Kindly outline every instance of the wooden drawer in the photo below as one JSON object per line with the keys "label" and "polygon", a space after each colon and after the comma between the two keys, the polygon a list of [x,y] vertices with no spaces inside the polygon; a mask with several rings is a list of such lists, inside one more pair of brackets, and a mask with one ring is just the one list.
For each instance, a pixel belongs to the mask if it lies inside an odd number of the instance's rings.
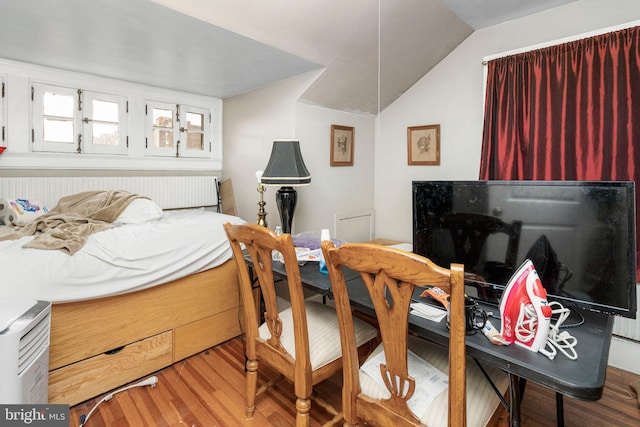
{"label": "wooden drawer", "polygon": [[235,337],[240,334],[239,318],[241,314],[239,306],[237,307],[179,327],[174,330],[173,354],[175,362],[185,358]]}
{"label": "wooden drawer", "polygon": [[108,350],[167,331],[233,308],[239,305],[239,295],[235,261],[230,260],[221,266],[165,284],[130,293],[97,299],[57,304],[52,307],[50,362],[50,369],[53,370],[102,353]]}
{"label": "wooden drawer", "polygon": [[130,344],[112,354],[101,354],[49,372],[49,403],[54,403],[74,405],[76,404],[156,371],[172,363],[172,332],[168,331]]}

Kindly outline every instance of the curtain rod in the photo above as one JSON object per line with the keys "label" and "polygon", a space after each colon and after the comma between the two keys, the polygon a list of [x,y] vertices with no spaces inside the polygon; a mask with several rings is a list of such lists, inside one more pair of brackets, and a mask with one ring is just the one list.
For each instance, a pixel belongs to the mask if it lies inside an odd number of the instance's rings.
{"label": "curtain rod", "polygon": [[629,28],[640,25],[640,20],[636,20],[630,22],[609,27],[602,29],[595,30],[563,38],[515,49],[505,52],[485,56],[482,61],[482,65],[485,66],[489,61],[500,58],[517,54],[531,51],[556,45],[599,35],[611,32]]}

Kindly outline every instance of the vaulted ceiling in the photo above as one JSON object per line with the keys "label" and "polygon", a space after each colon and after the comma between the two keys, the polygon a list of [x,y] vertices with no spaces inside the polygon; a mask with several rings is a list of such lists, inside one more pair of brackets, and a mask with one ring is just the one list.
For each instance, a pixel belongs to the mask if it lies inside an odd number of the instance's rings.
{"label": "vaulted ceiling", "polygon": [[323,70],[319,77],[303,96],[305,102],[339,110],[374,114],[395,100],[475,30],[568,3],[574,0],[285,0],[0,0],[0,58],[8,59],[212,96],[226,98],[256,89],[286,78],[314,70]]}

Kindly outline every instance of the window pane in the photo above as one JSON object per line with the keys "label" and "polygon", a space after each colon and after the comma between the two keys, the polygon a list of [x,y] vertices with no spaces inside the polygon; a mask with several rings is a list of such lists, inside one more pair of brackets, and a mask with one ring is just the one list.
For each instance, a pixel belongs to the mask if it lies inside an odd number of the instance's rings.
{"label": "window pane", "polygon": [[204,150],[204,141],[203,139],[204,135],[200,133],[190,133],[188,134],[187,145],[187,149],[190,150],[197,150],[201,151]]}
{"label": "window pane", "polygon": [[93,144],[102,145],[106,145],[117,146],[119,142],[119,126],[116,124],[109,124],[93,123]]}
{"label": "window pane", "polygon": [[45,142],[52,142],[74,143],[74,137],[73,120],[60,120],[44,118],[43,137]]}
{"label": "window pane", "polygon": [[173,112],[170,110],[159,109],[153,108],[153,122],[154,126],[168,128],[173,128]]}
{"label": "window pane", "polygon": [[93,100],[92,104],[93,106],[93,120],[112,122],[117,123],[118,121],[118,104],[115,102],[102,101],[98,100]]}
{"label": "window pane", "polygon": [[156,148],[174,148],[173,131],[169,131],[160,129],[153,129],[153,137],[152,146]]}
{"label": "window pane", "polygon": [[204,125],[204,118],[203,114],[187,113],[187,127],[189,131],[202,131],[204,128],[203,123]]}
{"label": "window pane", "polygon": [[43,96],[43,114],[47,116],[68,117],[72,119],[74,111],[74,100],[73,96],[61,95],[49,92],[45,92]]}

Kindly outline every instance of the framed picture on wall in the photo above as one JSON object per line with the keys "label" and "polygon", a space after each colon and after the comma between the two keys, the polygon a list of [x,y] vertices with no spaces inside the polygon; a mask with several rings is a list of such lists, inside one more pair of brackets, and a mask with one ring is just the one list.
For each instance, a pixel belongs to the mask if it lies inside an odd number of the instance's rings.
{"label": "framed picture on wall", "polygon": [[354,128],[352,127],[336,125],[331,125],[331,138],[330,161],[330,166],[352,166],[354,162]]}
{"label": "framed picture on wall", "polygon": [[408,127],[407,137],[408,143],[408,165],[440,165],[440,124],[428,125],[424,126]]}

